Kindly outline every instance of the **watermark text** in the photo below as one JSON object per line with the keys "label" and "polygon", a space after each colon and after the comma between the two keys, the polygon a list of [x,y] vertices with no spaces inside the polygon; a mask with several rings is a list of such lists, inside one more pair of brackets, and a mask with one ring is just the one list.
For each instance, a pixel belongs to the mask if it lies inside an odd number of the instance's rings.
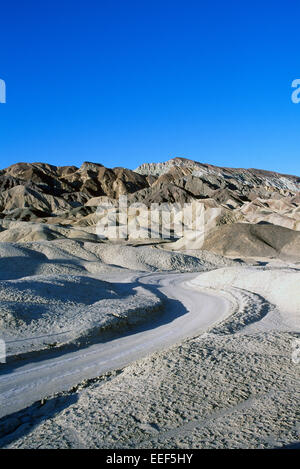
{"label": "watermark text", "polygon": [[5,102],[6,104],[6,84],[4,80],[0,79],[0,103],[4,104]]}
{"label": "watermark text", "polygon": [[2,339],[0,339],[0,363],[6,363],[6,345],[4,340]]}
{"label": "watermark text", "polygon": [[292,88],[296,88],[293,92],[291,96],[292,101],[295,105],[296,104],[300,103],[300,79],[295,79],[292,83]]}

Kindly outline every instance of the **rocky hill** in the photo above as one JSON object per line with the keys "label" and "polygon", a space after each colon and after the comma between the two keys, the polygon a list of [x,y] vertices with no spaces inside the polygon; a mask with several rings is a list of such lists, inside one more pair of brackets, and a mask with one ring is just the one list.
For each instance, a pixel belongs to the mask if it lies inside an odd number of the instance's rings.
{"label": "rocky hill", "polygon": [[127,195],[129,204],[143,204],[149,207],[154,203],[176,203],[180,206],[188,202],[195,201],[202,202],[208,211],[218,209],[218,215],[214,220],[214,227],[236,224],[266,224],[283,227],[295,231],[300,231],[300,177],[255,169],[238,169],[217,167],[182,158],[175,158],[163,163],[143,164],[134,171],[119,167],[109,169],[98,163],[84,162],[80,168],[73,166],[55,166],[44,163],[18,163],[0,171],[0,241],[15,241],[45,239],[55,239],[59,237],[68,237],[93,241],[97,240],[96,227],[98,221],[97,212],[102,205],[116,205],[117,199],[122,195]]}

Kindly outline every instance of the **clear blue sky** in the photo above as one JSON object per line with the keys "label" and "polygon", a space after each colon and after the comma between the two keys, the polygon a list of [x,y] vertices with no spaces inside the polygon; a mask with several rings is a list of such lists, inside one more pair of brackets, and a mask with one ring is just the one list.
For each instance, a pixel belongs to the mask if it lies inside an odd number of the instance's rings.
{"label": "clear blue sky", "polygon": [[134,168],[143,162],[164,161],[175,156],[181,156],[212,164],[236,167],[256,167],[300,175],[300,106],[291,102],[292,81],[300,77],[300,1],[270,1],[132,0],[84,0],[51,0],[10,1],[1,3],[0,45],[0,77],[7,83],[7,104],[0,104],[0,142],[1,168],[20,161],[46,161],[56,165],[79,164],[86,160],[98,162],[108,166],[123,166]]}

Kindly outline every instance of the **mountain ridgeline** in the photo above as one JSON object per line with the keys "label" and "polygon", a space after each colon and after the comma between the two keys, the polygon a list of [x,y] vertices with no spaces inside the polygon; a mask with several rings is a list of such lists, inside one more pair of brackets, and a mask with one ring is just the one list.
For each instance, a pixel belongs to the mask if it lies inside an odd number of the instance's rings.
{"label": "mountain ridgeline", "polygon": [[[133,170],[120,167],[107,168],[98,163],[85,162],[79,168],[75,166],[55,166],[44,163],[18,163],[0,171],[0,241],[30,241],[38,239],[55,239],[59,237],[97,241],[95,230],[97,222],[96,212],[98,207],[106,203],[116,204],[117,199],[123,195],[127,196],[129,204],[142,203],[149,207],[154,203],[171,203],[184,204],[195,200],[202,201],[206,209],[219,208],[220,213],[215,228],[224,238],[231,239],[230,231],[235,230],[239,231],[238,226],[244,225],[242,238],[247,240],[247,231],[250,225],[258,225],[255,237],[259,235],[259,225],[271,225],[275,231],[277,226],[293,231],[297,237],[300,231],[300,177],[256,169],[224,168],[200,163],[182,158],[175,158],[163,163],[146,163]],[[214,242],[209,245],[209,250],[214,250],[217,244],[214,233]],[[225,225],[231,225],[225,232],[221,228]],[[223,252],[219,245],[218,251]]]}

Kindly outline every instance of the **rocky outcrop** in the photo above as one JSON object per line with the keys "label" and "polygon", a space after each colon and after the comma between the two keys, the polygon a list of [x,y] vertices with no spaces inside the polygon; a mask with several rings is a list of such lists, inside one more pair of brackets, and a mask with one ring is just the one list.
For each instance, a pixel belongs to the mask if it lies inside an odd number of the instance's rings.
{"label": "rocky outcrop", "polygon": [[[300,178],[296,176],[284,175],[273,172],[254,169],[237,169],[217,167],[182,158],[175,158],[163,163],[145,163],[134,171],[122,167],[108,168],[98,163],[86,162],[79,168],[75,166],[55,166],[44,163],[18,163],[0,171],[0,226],[2,230],[9,230],[10,222],[29,222],[51,226],[63,226],[64,230],[77,226],[86,231],[89,236],[94,236],[99,219],[97,208],[104,206],[116,207],[119,196],[127,195],[128,204],[143,205],[144,215],[141,228],[147,233],[147,209],[153,204],[176,204],[181,207],[190,202],[201,202],[208,211],[209,222],[217,227],[239,223],[257,224],[266,223],[300,231]],[[38,236],[57,237],[57,231],[46,230],[40,229]],[[74,232],[68,234],[65,230],[63,236],[74,237]],[[19,238],[18,232],[14,231],[13,239]],[[9,239],[9,233],[5,233],[2,238]],[[58,237],[63,233],[58,230]]]}
{"label": "rocky outcrop", "polygon": [[278,191],[295,193],[300,191],[300,177],[289,175],[280,174],[275,172],[253,169],[229,168],[219,167],[201,163],[182,158],[175,158],[163,163],[145,163],[138,167],[134,172],[147,176],[153,176],[160,177],[168,173],[176,171],[178,175],[190,176],[194,176],[200,179],[204,182],[211,183],[217,185],[216,189],[229,188],[227,189],[243,191],[243,187],[247,192],[251,189],[261,190],[263,189],[267,192]]}

